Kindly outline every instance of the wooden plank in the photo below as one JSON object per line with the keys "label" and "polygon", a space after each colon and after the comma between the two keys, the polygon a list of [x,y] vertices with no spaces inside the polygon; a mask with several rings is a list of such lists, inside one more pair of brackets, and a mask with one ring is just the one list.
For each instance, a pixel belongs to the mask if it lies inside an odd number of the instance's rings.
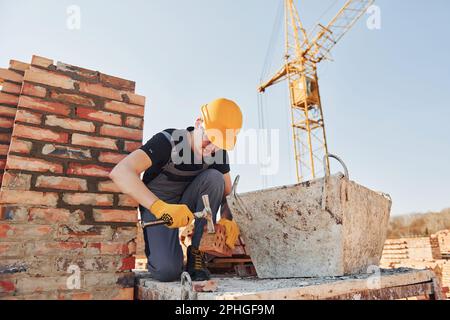
{"label": "wooden plank", "polygon": [[[316,299],[327,299],[336,296],[361,292],[370,290],[368,278],[362,279],[353,279],[341,280],[315,285],[296,288],[286,288],[260,292],[256,292],[227,294],[217,297],[217,299],[224,300],[258,300],[262,299],[271,300],[293,300]],[[378,287],[379,289],[424,283],[433,281],[434,273],[428,270],[419,271],[380,276]]]}
{"label": "wooden plank", "polygon": [[230,263],[250,263],[252,262],[251,258],[217,258],[213,260],[214,265],[215,264]]}
{"label": "wooden plank", "polygon": [[432,282],[433,283],[434,297],[435,300],[445,300],[446,298],[440,282],[437,278],[438,277],[433,277]]}
{"label": "wooden plank", "polygon": [[428,282],[426,283],[418,284],[401,286],[397,287],[386,288],[375,290],[367,290],[353,293],[349,294],[345,294],[328,298],[327,300],[397,300],[415,297],[425,296],[429,296],[434,294],[434,290],[432,282]]}

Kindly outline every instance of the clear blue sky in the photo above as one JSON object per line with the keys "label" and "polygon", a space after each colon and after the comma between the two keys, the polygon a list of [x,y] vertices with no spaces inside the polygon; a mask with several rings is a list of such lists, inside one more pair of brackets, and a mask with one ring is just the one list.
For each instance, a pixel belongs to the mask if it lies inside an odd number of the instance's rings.
{"label": "clear blue sky", "polygon": [[[184,127],[193,123],[200,106],[212,99],[223,96],[233,98],[241,104],[245,114],[245,128],[258,128],[256,89],[262,69],[279,0],[248,0],[244,1],[214,0],[173,1],[155,0],[106,1],[24,0],[10,1],[0,0],[0,65],[7,66],[10,58],[27,61],[34,54],[135,80],[138,93],[147,96],[145,139],[166,127]],[[450,44],[448,40],[450,4],[448,0],[419,1],[415,0],[378,0],[382,16],[382,30],[369,31],[363,18],[333,51],[334,62],[324,62],[320,68],[321,88],[330,150],[345,159],[353,179],[368,187],[390,193],[394,201],[393,214],[443,209],[450,206],[450,107]],[[278,174],[268,179],[270,186],[294,183],[294,165],[292,157],[288,112],[284,86],[273,90],[278,103],[267,111],[270,128],[280,128],[282,165]],[[299,0],[300,15],[310,29],[334,0]],[[240,191],[259,189],[263,183],[256,165],[233,165],[233,171],[241,174]],[[81,30],[70,30],[66,27],[67,7],[74,4],[81,8]],[[340,1],[322,19],[325,24],[345,1]],[[280,64],[282,56],[277,56],[273,66]]]}

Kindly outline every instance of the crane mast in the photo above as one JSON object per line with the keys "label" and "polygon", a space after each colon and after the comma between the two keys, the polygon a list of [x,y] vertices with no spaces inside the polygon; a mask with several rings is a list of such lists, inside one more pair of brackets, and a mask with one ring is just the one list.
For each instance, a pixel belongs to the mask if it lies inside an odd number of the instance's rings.
{"label": "crane mast", "polygon": [[[283,0],[285,16],[285,57],[284,65],[268,80],[259,87],[259,92],[264,93],[267,88],[283,81],[288,83],[294,153],[296,166],[297,181],[301,182],[314,179],[322,173],[329,173],[328,150],[324,118],[318,82],[317,64],[325,59],[329,59],[330,52],[337,43],[365,12],[369,6],[373,4],[374,0],[349,0],[327,26],[318,25],[318,32],[311,42],[303,26],[293,0]],[[325,156],[327,165],[322,169],[322,162]]]}

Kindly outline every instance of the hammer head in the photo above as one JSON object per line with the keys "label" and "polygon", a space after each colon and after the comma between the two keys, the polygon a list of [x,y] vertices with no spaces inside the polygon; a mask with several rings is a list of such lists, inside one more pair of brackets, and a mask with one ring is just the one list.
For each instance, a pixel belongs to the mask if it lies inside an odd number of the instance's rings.
{"label": "hammer head", "polygon": [[215,229],[214,224],[212,217],[212,211],[210,207],[209,198],[209,196],[207,195],[203,195],[202,198],[204,205],[206,213],[207,225],[207,232],[213,234],[215,233]]}

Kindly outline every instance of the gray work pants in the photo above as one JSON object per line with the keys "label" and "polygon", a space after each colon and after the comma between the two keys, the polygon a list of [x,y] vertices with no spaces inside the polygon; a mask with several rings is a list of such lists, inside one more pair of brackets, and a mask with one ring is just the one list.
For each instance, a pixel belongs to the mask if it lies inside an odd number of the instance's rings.
{"label": "gray work pants", "polygon": [[[216,222],[216,214],[222,202],[224,191],[224,181],[223,174],[214,169],[208,169],[199,174],[191,183],[170,181],[165,175],[161,174],[148,184],[149,189],[160,199],[168,203],[175,204],[186,204],[192,212],[201,212],[204,208],[202,196],[208,194],[213,215],[214,222]],[[145,252],[148,259],[148,269],[153,278],[162,282],[178,281],[183,270],[183,254],[179,239],[179,229],[171,229],[165,226],[156,226],[144,229]],[[206,223],[206,219],[197,219],[195,222],[192,242],[192,246],[198,248]],[[141,216],[144,222],[157,220],[155,216],[145,208],[141,207]]]}

